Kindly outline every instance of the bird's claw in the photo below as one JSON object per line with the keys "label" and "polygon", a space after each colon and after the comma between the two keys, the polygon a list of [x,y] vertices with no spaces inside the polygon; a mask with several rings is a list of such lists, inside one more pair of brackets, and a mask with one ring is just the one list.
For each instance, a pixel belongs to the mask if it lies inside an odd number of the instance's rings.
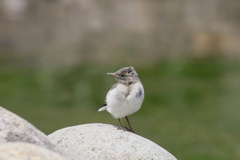
{"label": "bird's claw", "polygon": [[130,131],[126,128],[118,126],[120,127],[116,128],[119,130],[128,131]]}
{"label": "bird's claw", "polygon": [[139,134],[133,131],[133,130],[126,127],[120,127],[120,126],[116,129],[121,130],[131,132],[136,134],[139,135]]}

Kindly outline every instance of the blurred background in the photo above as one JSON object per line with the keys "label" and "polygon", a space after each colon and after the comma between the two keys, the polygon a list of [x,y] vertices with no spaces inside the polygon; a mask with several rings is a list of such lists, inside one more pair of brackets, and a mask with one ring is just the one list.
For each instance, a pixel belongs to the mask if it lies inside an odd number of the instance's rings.
{"label": "blurred background", "polygon": [[[5,108],[19,115],[33,124],[45,133],[48,134],[65,127],[89,123],[104,123],[118,125],[117,120],[112,118],[108,112],[96,112],[104,102],[106,94],[115,81],[112,77],[106,75],[107,72],[113,72],[125,66],[134,66],[138,73],[145,88],[145,99],[141,109],[129,117],[133,127],[140,135],[155,142],[173,154],[177,159],[192,160],[227,160],[235,160],[240,159],[240,116],[240,14],[240,0],[203,0],[199,1],[187,0],[150,0],[146,1],[126,0],[117,1],[71,0],[0,0],[0,106]],[[128,126],[124,119],[124,124]]]}

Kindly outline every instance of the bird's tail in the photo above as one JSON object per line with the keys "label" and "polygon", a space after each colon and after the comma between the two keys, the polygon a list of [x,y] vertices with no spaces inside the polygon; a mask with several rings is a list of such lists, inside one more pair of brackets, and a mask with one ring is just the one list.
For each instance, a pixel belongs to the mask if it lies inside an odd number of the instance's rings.
{"label": "bird's tail", "polygon": [[103,104],[102,106],[104,106],[98,110],[98,112],[103,111],[107,109],[107,104]]}

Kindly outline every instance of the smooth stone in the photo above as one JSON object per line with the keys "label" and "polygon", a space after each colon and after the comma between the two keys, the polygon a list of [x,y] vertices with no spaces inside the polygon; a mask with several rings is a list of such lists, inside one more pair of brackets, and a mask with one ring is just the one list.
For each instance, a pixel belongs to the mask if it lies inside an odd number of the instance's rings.
{"label": "smooth stone", "polygon": [[80,159],[89,160],[177,160],[174,156],[164,149],[155,143],[151,141],[136,134],[126,131],[118,130],[116,126],[111,125],[107,124],[86,124],[64,128],[56,131],[49,135],[48,136],[50,139],[64,149],[65,152],[74,160],[82,160]]}
{"label": "smooth stone", "polygon": [[0,160],[67,160],[66,158],[57,153],[43,147],[33,144],[21,142],[8,142],[10,143],[5,143],[0,145]]}
{"label": "smooth stone", "polygon": [[46,135],[31,124],[17,115],[13,113],[2,107],[0,107],[0,144],[6,143],[9,142],[23,142],[35,144],[49,149],[53,151],[57,152],[66,157],[68,157],[68,155],[59,147],[53,144]]}

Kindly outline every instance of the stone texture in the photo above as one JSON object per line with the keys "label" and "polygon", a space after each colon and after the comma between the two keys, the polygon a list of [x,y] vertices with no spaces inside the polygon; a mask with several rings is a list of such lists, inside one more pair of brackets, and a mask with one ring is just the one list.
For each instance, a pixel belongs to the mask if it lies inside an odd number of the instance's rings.
{"label": "stone texture", "polygon": [[51,150],[59,153],[62,155],[67,157],[67,155],[59,147],[54,145],[48,138],[45,134],[40,131],[31,124],[25,120],[13,113],[1,107],[0,108],[0,144],[8,142],[25,142],[35,144],[41,146],[42,146]]}
{"label": "stone texture", "polygon": [[86,160],[134,160],[176,160],[176,158],[164,149],[153,142],[136,134],[125,131],[119,130],[115,126],[106,124],[85,124],[61,129],[47,136],[51,139],[51,140],[62,147],[69,155],[72,159],[77,160],[83,159]]}
{"label": "stone texture", "polygon": [[0,145],[0,160],[68,160],[64,157],[63,157],[57,153],[43,147],[28,143],[18,142],[11,142],[9,143],[5,143]]}

